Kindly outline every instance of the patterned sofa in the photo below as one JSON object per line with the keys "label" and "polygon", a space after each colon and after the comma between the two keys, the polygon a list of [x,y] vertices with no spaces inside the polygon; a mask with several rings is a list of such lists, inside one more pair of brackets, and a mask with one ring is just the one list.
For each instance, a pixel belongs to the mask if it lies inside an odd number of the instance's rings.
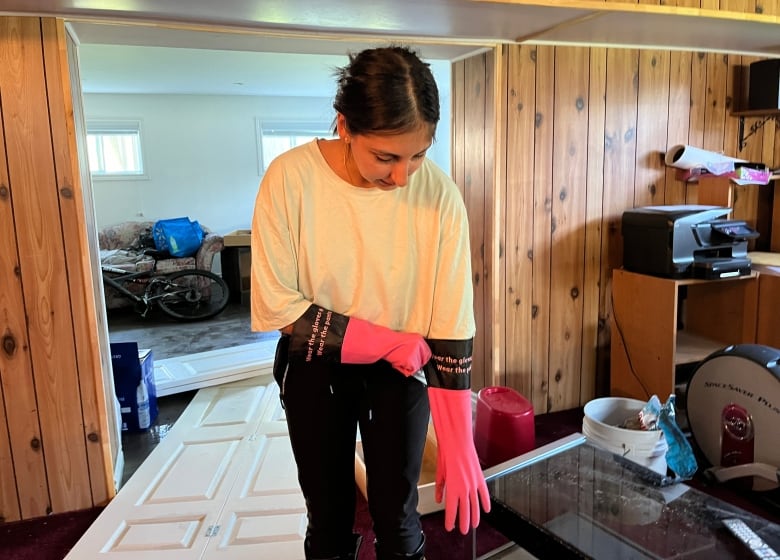
{"label": "patterned sofa", "polygon": [[[129,221],[105,227],[98,232],[98,240],[102,263],[111,265],[129,271],[145,271],[155,267],[155,259],[143,253],[139,248],[140,235],[152,229],[153,221]],[[212,270],[214,256],[224,248],[223,237],[202,226],[205,234],[200,248],[194,256],[181,258],[174,257],[156,260],[156,270],[161,273],[171,272],[176,270],[193,269]],[[134,303],[109,288],[105,292],[106,308],[111,309],[130,306]],[[140,292],[145,287],[141,284],[130,284],[129,289]]]}

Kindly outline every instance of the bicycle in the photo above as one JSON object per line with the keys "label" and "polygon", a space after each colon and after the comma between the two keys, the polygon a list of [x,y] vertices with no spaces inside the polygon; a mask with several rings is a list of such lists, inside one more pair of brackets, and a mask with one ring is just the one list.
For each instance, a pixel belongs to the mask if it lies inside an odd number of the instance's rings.
{"label": "bicycle", "polygon": [[[168,316],[181,321],[192,321],[208,319],[221,313],[228,306],[229,292],[227,284],[221,277],[209,271],[196,269],[180,270],[168,273],[156,273],[154,269],[138,272],[129,272],[114,266],[101,264],[103,284],[112,288],[135,303],[142,317],[146,317],[147,313],[156,305]],[[147,285],[140,295],[128,289],[127,284],[143,284]]]}

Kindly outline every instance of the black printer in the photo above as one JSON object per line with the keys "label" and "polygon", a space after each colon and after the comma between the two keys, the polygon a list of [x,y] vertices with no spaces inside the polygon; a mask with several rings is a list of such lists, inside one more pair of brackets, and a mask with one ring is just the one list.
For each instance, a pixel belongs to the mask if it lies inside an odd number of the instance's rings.
{"label": "black printer", "polygon": [[751,271],[751,263],[747,255],[748,240],[758,237],[759,233],[750,228],[745,221],[724,219],[732,210],[724,207],[699,205],[670,205],[641,207],[626,211],[622,214],[622,233],[624,242],[623,263],[625,269],[636,272],[674,278],[693,277],[711,279],[748,275]]}

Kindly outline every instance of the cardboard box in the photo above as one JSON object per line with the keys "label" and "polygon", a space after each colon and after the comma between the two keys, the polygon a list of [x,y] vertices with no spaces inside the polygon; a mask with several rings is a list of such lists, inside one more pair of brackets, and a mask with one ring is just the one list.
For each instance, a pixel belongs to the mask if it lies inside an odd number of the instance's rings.
{"label": "cardboard box", "polygon": [[122,431],[146,431],[156,420],[158,412],[154,375],[153,354],[149,349],[138,349],[137,343],[132,342],[124,343],[111,343],[110,347],[116,396],[119,402],[122,422]]}
{"label": "cardboard box", "polygon": [[764,185],[768,183],[772,172],[766,167],[758,168],[743,166],[735,170],[733,178],[740,181]]}
{"label": "cardboard box", "polygon": [[766,168],[760,168],[745,166],[740,166],[729,172],[718,175],[714,174],[703,168],[678,169],[675,174],[677,180],[688,182],[695,182],[701,179],[705,179],[722,177],[731,179],[739,184],[755,184],[764,185],[768,183],[771,177],[771,171]]}
{"label": "cardboard box", "polygon": [[223,236],[223,242],[226,247],[243,246],[250,246],[251,236],[250,237],[251,230],[247,229],[238,229]]}

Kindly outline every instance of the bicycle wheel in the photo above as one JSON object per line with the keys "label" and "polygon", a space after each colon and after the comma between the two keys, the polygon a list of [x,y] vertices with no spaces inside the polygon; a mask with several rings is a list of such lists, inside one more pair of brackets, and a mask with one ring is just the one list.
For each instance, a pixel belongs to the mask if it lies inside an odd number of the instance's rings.
{"label": "bicycle wheel", "polygon": [[222,312],[228,304],[229,294],[228,286],[222,278],[208,271],[192,269],[173,272],[154,279],[149,288],[149,299],[157,303],[163,312],[176,320],[192,321],[210,318]]}

